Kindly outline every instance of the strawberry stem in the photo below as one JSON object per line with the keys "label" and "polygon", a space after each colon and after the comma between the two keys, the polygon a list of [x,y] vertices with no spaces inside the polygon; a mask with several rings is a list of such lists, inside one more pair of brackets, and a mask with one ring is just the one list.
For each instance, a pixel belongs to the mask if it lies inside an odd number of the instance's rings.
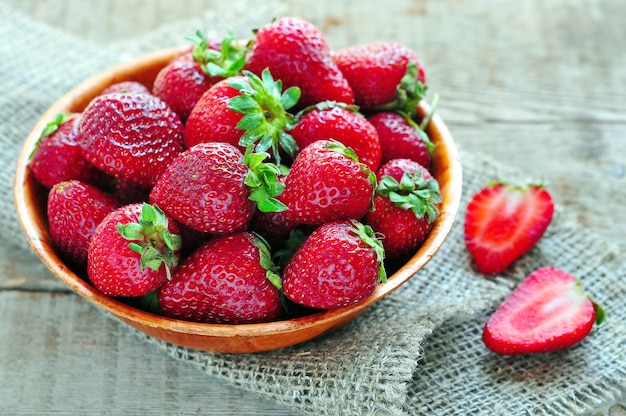
{"label": "strawberry stem", "polygon": [[205,74],[212,76],[219,76],[225,78],[231,77],[240,74],[245,64],[245,55],[247,51],[245,47],[237,45],[235,36],[231,33],[222,40],[219,51],[211,48],[206,35],[203,31],[197,29],[195,37],[188,37],[187,39],[194,43],[194,47],[192,51],[192,55],[194,59],[200,66]]}
{"label": "strawberry stem", "polygon": [[264,152],[252,153],[253,146],[247,146],[244,158],[244,163],[248,168],[248,172],[243,182],[252,190],[249,199],[255,201],[259,210],[263,212],[281,212],[287,210],[287,206],[275,198],[277,196],[281,194],[284,188],[284,184],[279,180],[279,176],[283,173],[281,167],[272,163],[264,163],[264,160],[271,156]]}
{"label": "strawberry stem", "polygon": [[243,71],[246,80],[234,79],[230,81],[229,85],[239,91],[240,95],[229,99],[229,108],[244,115],[237,125],[238,129],[245,131],[240,140],[239,144],[244,147],[255,146],[256,152],[265,152],[271,149],[276,164],[280,166],[280,157],[279,146],[292,158],[298,148],[296,142],[288,132],[295,126],[295,119],[287,110],[293,107],[299,99],[301,93],[299,87],[292,87],[282,92],[282,80],[275,81],[269,70],[265,68],[260,77],[248,71]]}
{"label": "strawberry stem", "polygon": [[418,171],[413,174],[405,172],[401,178],[400,182],[390,176],[385,175],[380,179],[378,187],[378,193],[387,197],[399,207],[406,210],[411,209],[418,219],[426,216],[428,222],[433,222],[438,217],[439,213],[437,205],[442,199],[438,184],[435,179],[425,180],[421,172]]}
{"label": "strawberry stem", "polygon": [[132,250],[140,255],[141,268],[143,269],[147,267],[154,271],[158,271],[162,264],[165,268],[168,280],[171,280],[171,268],[175,267],[178,263],[178,258],[176,252],[180,249],[182,244],[181,237],[175,234],[171,234],[168,229],[168,221],[163,211],[157,206],[144,203],[137,222],[124,224],[118,223],[116,229],[124,239],[131,241],[128,246]]}
{"label": "strawberry stem", "polygon": [[379,266],[379,281],[383,283],[387,281],[387,276],[384,264],[384,249],[382,244],[376,236],[374,231],[369,225],[365,225],[356,220],[352,220],[354,227],[352,230],[356,235],[360,237],[362,241],[371,247],[375,252]]}

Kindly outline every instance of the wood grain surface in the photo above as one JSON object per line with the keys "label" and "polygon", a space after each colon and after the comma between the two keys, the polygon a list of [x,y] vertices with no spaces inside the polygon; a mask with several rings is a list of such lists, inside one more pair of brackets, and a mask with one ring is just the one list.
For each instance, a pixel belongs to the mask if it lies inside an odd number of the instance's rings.
{"label": "wood grain surface", "polygon": [[[386,40],[402,42],[415,49],[426,67],[430,91],[441,94],[439,115],[446,121],[461,151],[482,152],[506,164],[517,167],[536,180],[543,179],[561,209],[581,224],[581,230],[601,236],[622,253],[626,247],[626,29],[626,2],[619,0],[483,0],[418,0],[341,2],[329,0],[312,2],[299,0],[278,3],[283,12],[306,18],[321,28],[333,50],[352,44]],[[47,272],[34,255],[6,247],[0,257],[0,414],[44,414],[293,415],[290,410],[206,377],[202,373],[168,357],[130,335],[126,328],[107,318],[73,294]],[[80,0],[2,0],[37,19],[105,45],[157,28],[165,23],[223,11],[223,2],[204,0],[174,2],[163,0],[114,0],[87,2]],[[623,408],[612,406],[610,415],[625,415]],[[144,399],[134,399],[139,387]]]}

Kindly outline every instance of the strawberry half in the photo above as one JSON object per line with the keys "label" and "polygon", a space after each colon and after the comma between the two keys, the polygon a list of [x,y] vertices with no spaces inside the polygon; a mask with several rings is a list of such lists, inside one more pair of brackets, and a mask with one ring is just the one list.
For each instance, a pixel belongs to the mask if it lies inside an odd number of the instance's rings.
{"label": "strawberry half", "polygon": [[515,186],[497,182],[482,189],[473,196],[468,205],[465,220],[464,232],[467,249],[473,258],[477,269],[484,273],[498,273],[503,271],[512,263],[531,249],[541,238],[551,221],[554,213],[554,206],[551,195],[540,185]]}
{"label": "strawberry half", "polygon": [[484,327],[483,340],[487,348],[496,353],[510,355],[548,352],[570,347],[582,341],[590,332],[595,321],[599,326],[605,319],[604,311],[585,294],[576,278],[565,271],[552,267],[542,267],[532,273],[517,286],[505,301],[487,321]]}

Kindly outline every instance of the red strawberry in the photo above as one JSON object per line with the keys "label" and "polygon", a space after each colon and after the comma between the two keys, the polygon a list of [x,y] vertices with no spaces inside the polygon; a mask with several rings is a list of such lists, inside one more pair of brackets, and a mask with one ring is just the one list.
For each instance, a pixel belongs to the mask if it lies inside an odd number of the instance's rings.
{"label": "red strawberry", "polygon": [[164,101],[178,114],[182,121],[186,121],[191,111],[204,92],[214,84],[224,78],[236,75],[244,66],[244,48],[235,46],[233,37],[226,37],[221,43],[208,40],[203,32],[198,31],[194,40],[195,46],[192,51],[187,52],[175,58],[159,72],[154,82],[152,93]]}
{"label": "red strawberry", "polygon": [[278,199],[289,208],[283,213],[286,219],[304,224],[317,225],[336,220],[349,219],[360,219],[365,216],[370,206],[376,184],[375,175],[364,165],[358,162],[358,158],[354,152],[337,141],[327,140],[319,140],[303,149],[297,156],[285,181],[285,187]]}
{"label": "red strawberry", "polygon": [[36,180],[49,189],[54,185],[60,182],[75,179],[95,186],[104,188],[112,182],[112,178],[85,161],[83,157],[78,137],[78,129],[80,114],[58,114],[44,129],[34,151],[31,156],[31,170]]}
{"label": "red strawberry", "polygon": [[236,76],[225,79],[217,83],[204,93],[193,109],[187,121],[184,134],[185,143],[188,148],[202,142],[222,142],[237,146],[242,150],[253,144],[257,152],[264,152],[272,148],[272,153],[278,164],[280,163],[279,148],[284,150],[292,156],[297,146],[287,131],[293,127],[293,116],[285,111],[292,107],[298,100],[300,92],[298,88],[290,88],[282,92],[282,83],[274,80],[268,71],[263,71],[262,78],[244,70],[244,76]]}
{"label": "red strawberry", "polygon": [[106,295],[118,297],[135,297],[142,296],[154,291],[168,280],[177,266],[181,241],[177,224],[157,207],[146,204],[131,204],[122,207],[112,212],[103,219],[94,232],[89,245],[87,268],[88,278],[97,289]]}
{"label": "red strawberry", "polygon": [[104,89],[101,94],[118,93],[132,93],[151,94],[150,90],[147,87],[140,83],[135,81],[122,81],[111,85]]}
{"label": "red strawberry", "polygon": [[415,253],[427,237],[439,213],[438,206],[442,199],[437,182],[425,167],[414,161],[407,159],[393,159],[382,166],[377,173],[377,179],[379,184],[373,205],[365,218],[365,222],[372,227],[375,232],[381,234],[386,257],[390,259],[396,259]]}
{"label": "red strawberry", "polygon": [[53,186],[49,193],[47,205],[47,211],[50,235],[56,247],[65,255],[73,261],[80,264],[86,264],[89,242],[96,227],[108,214],[118,208],[120,204],[114,197],[92,186],[76,180],[60,182]]}
{"label": "red strawberry", "polygon": [[383,264],[383,249],[370,228],[353,220],[331,222],[324,224],[314,231],[298,249],[285,267],[283,273],[283,292],[287,298],[301,305],[319,309],[330,309],[349,305],[363,300],[373,292],[380,281],[387,281]]}
{"label": "red strawberry", "polygon": [[384,105],[386,109],[400,110],[412,116],[418,103],[425,95],[425,73],[423,67],[414,51],[403,45],[391,42],[379,42],[365,45],[355,45],[336,51],[333,55],[334,60],[354,91],[355,103],[365,112],[372,111]]}
{"label": "red strawberry", "polygon": [[276,320],[281,312],[280,290],[280,277],[271,271],[272,266],[268,247],[257,237],[245,231],[215,238],[204,244],[183,261],[171,280],[158,291],[158,299],[161,309],[166,316],[199,322],[236,324],[247,323],[258,323]]}
{"label": "red strawberry", "polygon": [[551,195],[540,185],[514,186],[499,182],[495,182],[482,189],[473,196],[468,205],[465,217],[465,240],[468,251],[474,259],[476,267],[483,273],[498,273],[503,271],[512,263],[531,249],[541,238],[551,221],[554,211],[554,206]]}
{"label": "red strawberry", "polygon": [[584,292],[576,278],[568,273],[555,267],[542,267],[533,272],[517,286],[505,301],[486,322],[483,333],[483,340],[487,348],[495,353],[511,355],[516,354],[544,353],[570,347],[582,341],[590,332],[595,321],[599,326],[605,320],[605,314],[601,307],[592,302]]}
{"label": "red strawberry", "polygon": [[299,104],[301,108],[328,100],[353,104],[354,96],[350,86],[333,60],[327,42],[320,31],[311,23],[295,17],[286,17],[277,20],[258,29],[253,40],[252,46],[247,57],[246,68],[259,76],[267,67],[274,77],[281,80],[285,87],[297,86],[302,90],[302,96]]}
{"label": "red strawberry", "polygon": [[434,147],[427,135],[412,119],[395,112],[378,112],[369,117],[368,120],[375,128],[378,134],[382,154],[381,165],[391,160],[401,158],[413,160],[430,170],[431,166],[431,153]]}
{"label": "red strawberry", "polygon": [[93,99],[83,113],[79,127],[79,135],[84,157],[96,167],[118,178],[124,179],[145,186],[152,186],[165,167],[182,151],[182,125],[177,115],[161,100],[151,94],[125,93],[112,93],[99,96]]}
{"label": "red strawberry", "polygon": [[326,140],[331,138],[354,150],[360,161],[373,171],[377,170],[380,164],[381,156],[381,146],[377,132],[373,125],[355,110],[346,106],[329,102],[324,102],[312,107],[300,117],[296,125],[290,132],[300,150],[318,140]]}

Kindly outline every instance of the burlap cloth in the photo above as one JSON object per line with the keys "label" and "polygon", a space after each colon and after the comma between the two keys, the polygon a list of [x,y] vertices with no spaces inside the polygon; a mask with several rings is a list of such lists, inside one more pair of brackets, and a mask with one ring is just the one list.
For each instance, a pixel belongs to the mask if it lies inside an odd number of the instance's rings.
{"label": "burlap cloth", "polygon": [[[411,281],[350,324],[317,340],[275,352],[247,355],[205,353],[169,345],[136,332],[162,352],[192,365],[210,376],[277,401],[297,412],[314,415],[406,414],[545,415],[584,414],[616,402],[624,403],[623,390],[626,382],[626,312],[621,294],[626,277],[626,268],[606,244],[569,220],[558,207],[556,217],[540,243],[507,273],[489,281],[473,271],[463,243],[461,220],[457,221],[449,238],[433,260]],[[12,203],[12,180],[16,156],[24,138],[47,107],[75,84],[110,65],[157,48],[181,44],[181,33],[192,33],[197,27],[212,28],[223,34],[228,28],[244,34],[277,14],[257,3],[254,18],[227,19],[207,14],[197,20],[161,28],[129,43],[107,45],[106,49],[37,22],[0,4],[0,111],[3,117],[0,126],[0,227],[2,240],[30,250],[21,234]],[[489,353],[480,340],[483,322],[517,282],[534,269],[544,265],[557,265],[581,277],[584,287],[608,312],[608,323],[574,349],[543,355],[506,358]],[[459,216],[462,220],[469,195],[488,182],[497,179],[512,181],[524,178],[520,173],[460,149],[464,173],[464,195]]]}

